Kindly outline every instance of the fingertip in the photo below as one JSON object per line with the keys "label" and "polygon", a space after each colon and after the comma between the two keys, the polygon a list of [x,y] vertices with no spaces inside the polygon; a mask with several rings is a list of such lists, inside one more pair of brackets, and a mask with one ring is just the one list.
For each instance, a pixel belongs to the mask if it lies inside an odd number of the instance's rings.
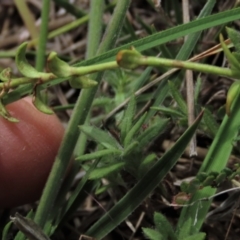
{"label": "fingertip", "polygon": [[38,111],[32,104],[28,97],[8,105],[7,108],[12,116],[20,120],[18,123],[12,123],[0,117],[1,134],[0,135],[0,192],[5,194],[0,194],[0,207],[13,206],[22,204],[36,200],[39,196],[44,185],[58,150],[64,132],[64,128],[56,116],[57,115],[47,115]]}

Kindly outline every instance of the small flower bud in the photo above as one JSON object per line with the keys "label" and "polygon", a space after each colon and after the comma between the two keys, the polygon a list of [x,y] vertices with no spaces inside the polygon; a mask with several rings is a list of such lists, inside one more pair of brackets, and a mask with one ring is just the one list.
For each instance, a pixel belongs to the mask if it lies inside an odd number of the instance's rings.
{"label": "small flower bud", "polygon": [[119,66],[128,69],[133,69],[139,66],[139,61],[143,56],[134,48],[133,48],[129,50],[122,50],[119,52],[118,53],[116,57],[116,60]]}

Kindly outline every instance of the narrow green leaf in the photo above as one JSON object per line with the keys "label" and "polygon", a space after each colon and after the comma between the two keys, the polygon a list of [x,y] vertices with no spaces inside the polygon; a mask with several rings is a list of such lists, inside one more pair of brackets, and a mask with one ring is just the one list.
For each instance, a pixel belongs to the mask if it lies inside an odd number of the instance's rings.
{"label": "narrow green leaf", "polygon": [[226,113],[229,117],[231,114],[231,108],[234,101],[237,97],[239,95],[240,87],[240,81],[235,81],[230,87],[227,94],[226,105]]}
{"label": "narrow green leaf", "polygon": [[161,112],[167,115],[169,115],[173,117],[183,117],[185,116],[186,118],[186,115],[185,115],[181,112],[172,108],[168,107],[169,108],[165,107],[152,107],[150,108]]}
{"label": "narrow green leaf", "polygon": [[135,141],[132,142],[128,144],[130,145],[126,146],[126,148],[124,150],[122,157],[124,157],[128,155],[129,154],[130,154],[135,151],[136,147],[137,148],[139,144],[139,142]]}
{"label": "narrow green leaf", "polygon": [[116,156],[120,155],[122,152],[122,151],[115,149],[103,149],[105,150],[100,150],[93,153],[87,154],[85,154],[76,158],[75,160],[82,161],[86,161],[96,159],[104,156],[111,155],[109,154]]}
{"label": "narrow green leaf", "polygon": [[35,107],[40,111],[46,114],[52,114],[54,113],[52,109],[43,102],[41,94],[39,87],[36,87],[35,92],[33,96],[33,101],[32,101]]}
{"label": "narrow green leaf", "polygon": [[180,90],[176,88],[173,82],[169,81],[168,80],[168,85],[171,92],[172,96],[178,105],[179,108],[182,113],[187,114],[187,105],[185,101],[179,91]]}
{"label": "narrow green leaf", "polygon": [[11,116],[9,112],[8,112],[6,108],[3,104],[1,98],[0,101],[0,116],[1,116],[6,119],[10,122],[19,122],[19,120]]}
{"label": "narrow green leaf", "polygon": [[240,64],[235,56],[231,53],[229,49],[225,43],[222,35],[220,33],[220,38],[219,36],[221,46],[226,57],[231,65],[231,69],[234,70],[236,70],[239,74],[240,72]]}
{"label": "narrow green leaf", "polygon": [[157,159],[157,158],[156,154],[152,153],[153,154],[150,154],[146,157],[144,159],[140,164],[137,174],[138,174],[138,177],[139,179],[144,176],[146,172],[151,168],[149,167],[153,165],[153,163],[152,162]]}
{"label": "narrow green leaf", "polygon": [[212,113],[209,109],[205,108],[204,113],[203,120],[206,125],[207,129],[210,134],[211,137],[214,138],[219,128],[219,124],[216,121]]}
{"label": "narrow green leaf", "polygon": [[164,239],[179,240],[175,234],[171,225],[164,215],[160,213],[155,212],[154,215],[154,220],[155,226],[158,231],[159,232],[163,235]]}
{"label": "narrow green leaf", "polygon": [[111,148],[118,149],[122,147],[120,145],[114,137],[102,130],[95,127],[82,125],[83,126],[79,126],[80,130],[84,133],[89,137],[98,143],[107,148]]}
{"label": "narrow green leaf", "polygon": [[148,228],[142,228],[143,232],[146,237],[147,238],[151,240],[164,240],[167,239],[163,237],[158,231]]}
{"label": "narrow green leaf", "polygon": [[185,240],[187,236],[188,237],[190,235],[191,229],[191,223],[192,225],[191,219],[186,219],[186,220],[181,228],[180,230],[179,228],[178,240]]}
{"label": "narrow green leaf", "polygon": [[0,80],[4,82],[6,82],[11,80],[11,76],[12,72],[11,68],[5,68],[7,69],[3,69],[0,74]]}
{"label": "narrow green leaf", "polygon": [[109,165],[105,167],[96,168],[92,171],[91,172],[89,176],[89,179],[96,179],[103,178],[110,174],[112,174],[117,171],[121,170],[124,167],[125,163],[123,162],[119,162],[121,163],[117,163]]}
{"label": "narrow green leaf", "polygon": [[12,225],[12,221],[11,221],[7,223],[4,227],[2,234],[2,240],[9,240],[10,238],[9,239],[10,232],[9,231]]}
{"label": "narrow green leaf", "polygon": [[231,40],[231,41],[233,44],[235,48],[237,53],[240,53],[240,32],[228,27],[226,27],[227,32],[228,36]]}
{"label": "narrow green leaf", "polygon": [[144,148],[146,146],[158,136],[159,136],[160,133],[164,131],[167,125],[168,121],[168,119],[159,119],[159,121],[153,125],[149,127],[139,136],[135,140],[139,142],[139,148]]}
{"label": "narrow green leaf", "polygon": [[185,238],[184,240],[205,240],[206,238],[206,233],[198,233],[193,235],[192,235]]}
{"label": "narrow green leaf", "polygon": [[133,96],[130,101],[126,110],[124,113],[123,119],[122,120],[120,124],[121,136],[122,141],[124,140],[127,134],[130,130],[132,126],[134,114],[135,114],[136,102],[135,97]]}
{"label": "narrow green leaf", "polygon": [[133,139],[135,135],[139,130],[142,126],[146,118],[147,114],[146,112],[135,124],[130,130],[131,131],[127,132],[127,134],[124,140],[124,147],[127,147]]}
{"label": "narrow green leaf", "polygon": [[[157,187],[164,177],[170,170],[177,161],[181,155],[184,151],[196,130],[200,122],[202,115],[202,113],[196,120],[194,124],[180,137],[174,146],[161,157],[158,162],[152,166],[152,167],[138,183],[116,204],[85,233],[92,237],[96,237],[97,239],[101,239],[109,233],[130,215],[154,189]],[[112,217],[110,222],[109,217]]]}

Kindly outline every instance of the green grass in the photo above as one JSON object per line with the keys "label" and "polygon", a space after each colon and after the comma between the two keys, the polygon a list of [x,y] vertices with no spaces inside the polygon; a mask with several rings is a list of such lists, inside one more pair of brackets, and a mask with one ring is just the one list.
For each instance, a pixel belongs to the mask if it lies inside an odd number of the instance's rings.
{"label": "green grass", "polygon": [[[187,127],[187,102],[179,90],[182,83],[184,70],[188,69],[218,76],[238,78],[240,69],[237,33],[227,30],[238,54],[234,55],[221,43],[230,64],[230,69],[219,66],[212,67],[211,59],[206,59],[205,64],[186,62],[200,47],[200,42],[207,31],[214,27],[222,27],[239,19],[240,9],[235,8],[217,13],[212,12],[218,1],[209,0],[201,8],[201,12],[189,23],[174,22],[175,26],[162,31],[153,30],[141,19],[138,24],[148,31],[149,35],[136,40],[134,25],[124,19],[128,10],[132,7],[129,0],[116,1],[116,5],[105,5],[104,1],[90,0],[90,10],[89,15],[65,1],[55,0],[55,4],[65,8],[67,12],[88,21],[87,43],[85,59],[73,65],[63,62],[53,54],[48,63],[50,74],[42,73],[45,57],[47,40],[50,34],[47,30],[49,8],[48,1],[43,1],[42,22],[36,57],[36,69],[29,64],[25,57],[25,44],[21,45],[16,52],[16,63],[24,78],[12,79],[12,84],[16,84],[17,88],[1,97],[2,103],[7,104],[17,100],[31,93],[35,79],[42,79],[42,84],[38,86],[36,107],[40,110],[50,113],[39,91],[68,80],[82,84],[85,88],[81,90],[76,102],[65,106],[55,106],[54,110],[62,111],[68,109],[74,109],[67,126],[64,137],[39,203],[36,209],[28,215],[48,236],[54,236],[68,221],[90,194],[100,198],[104,195],[113,192],[117,197],[113,206],[81,233],[98,239],[102,239],[116,229],[140,206],[151,196],[163,194],[164,179],[172,170],[182,155],[194,135],[199,132],[212,141],[199,171],[208,174],[212,172],[220,173],[226,166],[234,147],[233,143],[238,133],[240,113],[238,107],[240,103],[239,90],[234,91],[233,98],[230,103],[231,117],[225,115],[223,119],[217,119],[209,110],[212,106],[208,106],[204,113],[205,106],[201,106],[201,84],[198,78],[195,98],[196,120],[192,126]],[[203,201],[199,211],[199,200],[213,195],[217,191],[212,181],[205,189],[196,188],[190,199],[182,209],[174,232],[169,226],[168,220],[156,212],[152,217],[156,230],[141,226],[145,235],[151,239],[167,236],[171,239],[204,239],[205,234],[200,232],[212,201]],[[171,148],[159,155],[160,147],[157,151],[150,147],[164,140],[172,129],[180,136]],[[176,11],[176,21],[181,21],[181,10],[173,6],[175,1],[169,1],[164,8],[166,17],[171,18],[170,11]],[[145,87],[158,75],[164,74],[172,68],[178,68],[181,62],[182,71],[173,71],[150,88]],[[127,99],[129,100],[128,106],[112,116],[109,122],[101,122],[105,117]],[[168,48],[170,42],[178,40],[188,34],[188,40],[180,46]],[[128,49],[133,45],[138,53],[130,51],[121,52],[122,63],[118,66],[115,60],[119,51]],[[72,182],[79,168],[86,173],[71,189]],[[73,155],[75,160],[72,169],[63,183],[65,171]],[[4,240],[11,231],[11,223],[6,223],[3,233]],[[111,19],[106,27],[102,20],[105,13],[111,14]],[[19,240],[26,239],[23,233],[18,233],[14,239]],[[102,92],[103,79],[108,86],[108,92]],[[93,116],[94,109],[100,109],[100,116]],[[131,64],[144,67],[127,70]],[[127,42],[117,42],[122,38],[129,34]],[[146,88],[141,95],[136,97],[136,92]],[[4,105],[2,105],[2,115],[6,117]],[[160,58],[154,57],[162,50]],[[0,77],[2,81],[6,81],[2,73]],[[161,228],[161,222],[169,227]],[[72,193],[66,201],[67,193]],[[6,85],[0,83],[0,89]],[[78,26],[86,21],[79,21]],[[86,82],[95,83],[87,86]],[[86,73],[88,78],[82,78]],[[173,59],[166,59],[171,55]]]}

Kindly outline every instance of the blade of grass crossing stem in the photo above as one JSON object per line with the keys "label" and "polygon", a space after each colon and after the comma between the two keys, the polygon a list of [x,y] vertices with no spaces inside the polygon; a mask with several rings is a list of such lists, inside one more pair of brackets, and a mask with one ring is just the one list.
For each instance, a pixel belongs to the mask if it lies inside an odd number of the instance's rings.
{"label": "blade of grass crossing stem", "polygon": [[[124,45],[120,47],[114,49],[102,55],[89,60],[80,62],[75,65],[78,66],[82,66],[92,64],[98,62],[98,63],[113,60],[118,52],[122,49],[126,49],[134,46],[139,52],[144,51],[165,43],[192,33],[201,32],[197,34],[200,35],[203,30],[229,22],[239,19],[240,9],[234,9],[230,10],[210,16],[208,16],[211,12],[217,0],[209,0],[199,15],[197,19],[189,23],[180,25],[152,35],[146,37]],[[187,47],[191,48],[191,44]],[[188,45],[191,41],[189,39]]]}
{"label": "blade of grass crossing stem", "polygon": [[[77,141],[79,134],[78,129],[78,125],[83,125],[89,112],[97,89],[97,87],[92,89],[86,89],[81,92],[74,109],[59,150],[54,163],[52,170],[50,174],[42,195],[40,201],[34,220],[40,227],[43,227],[47,219],[49,213],[55,200],[59,190],[62,182],[73,151]],[[112,18],[107,27],[105,35],[103,40],[99,48],[98,54],[101,54],[113,47],[119,34],[128,8],[130,4],[130,0],[123,0],[117,2]],[[102,74],[97,74],[96,80],[101,81]]]}
{"label": "blade of grass crossing stem", "polygon": [[[221,125],[206,156],[199,172],[204,172],[208,173],[212,171],[216,171],[219,172],[225,167],[227,163],[233,147],[232,143],[238,132],[240,127],[240,121],[239,123],[240,115],[239,107],[240,101],[240,94],[236,100],[234,104],[231,117],[225,116]],[[180,219],[178,223],[179,229],[183,225],[186,219],[191,218],[193,222],[192,233],[197,233],[201,227],[204,221],[209,208],[212,201],[204,201],[199,204],[195,204],[191,206],[183,208],[181,214]],[[209,187],[197,192],[192,198],[191,202],[197,201],[199,199],[211,196],[215,193],[216,189],[215,189]]]}
{"label": "blade of grass crossing stem", "polygon": [[[83,66],[95,64],[109,61],[115,59],[116,54],[122,49],[129,48],[131,46],[135,46],[139,51],[143,51],[175,39],[189,34],[202,31],[207,29],[213,27],[233,21],[239,19],[240,8],[236,8],[238,9],[234,9],[219,13],[203,18],[195,20],[187,24],[177,26],[141,39],[114,49],[109,51],[105,53],[99,53],[99,56],[81,62],[76,64],[75,66]],[[17,89],[3,97],[3,104],[10,103],[19,99],[26,94],[30,94],[32,90],[32,86],[22,86],[21,89]],[[66,80],[66,78],[61,78],[63,79],[58,79],[54,80],[54,84],[58,84]],[[43,86],[47,87],[47,83]],[[186,58],[181,60],[188,59]],[[160,102],[162,101],[160,98]]]}
{"label": "blade of grass crossing stem", "polygon": [[181,136],[174,146],[161,157],[158,161],[146,174],[121,200],[91,227],[86,233],[86,235],[97,238],[97,239],[101,239],[109,233],[130,215],[159,184],[162,180],[166,174],[167,174],[177,161],[187,146],[189,142],[196,130],[201,119],[202,113],[197,119],[195,123]]}

